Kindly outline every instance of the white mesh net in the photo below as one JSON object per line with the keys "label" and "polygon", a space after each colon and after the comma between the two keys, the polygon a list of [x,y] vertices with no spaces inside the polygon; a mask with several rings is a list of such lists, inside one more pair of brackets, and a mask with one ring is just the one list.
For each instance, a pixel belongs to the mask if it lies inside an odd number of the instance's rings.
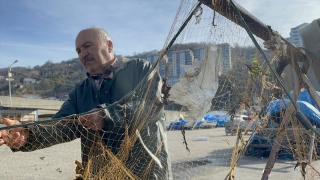
{"label": "white mesh net", "polygon": [[[303,127],[294,115],[296,111],[285,91],[266,62],[263,55],[252,42],[247,32],[242,27],[241,19],[231,11],[232,6],[226,1],[204,1],[200,7],[196,9],[184,28],[180,29],[199,2],[195,0],[181,2],[163,50],[158,55],[144,54],[137,55],[154,63],[159,60],[157,68],[161,77],[154,71],[124,98],[113,99],[104,107],[93,112],[82,113],[81,115],[103,116],[109,122],[103,130],[94,131],[77,124],[78,115],[55,119],[48,123],[41,120],[25,128],[29,132],[28,143],[17,152],[13,153],[7,146],[0,147],[1,156],[0,161],[4,168],[0,174],[1,179],[71,179],[76,177],[84,179],[168,179],[172,173],[172,179],[260,179],[265,168],[273,172],[271,177],[282,177],[294,179],[308,178],[309,179],[319,179],[318,150],[318,136]],[[284,47],[284,41],[279,41],[278,46],[270,47],[278,41],[269,42],[269,49],[263,49],[271,64],[282,78],[287,89],[291,91],[294,100],[300,99],[297,106],[310,122],[317,127],[320,119],[318,106],[313,89],[305,81],[302,66],[298,67],[297,62],[304,62],[306,57],[298,53],[296,49]],[[166,111],[166,122],[162,110],[166,101],[170,104],[165,108],[179,104],[183,106],[177,114],[169,116],[170,111]],[[219,5],[226,3],[231,10],[224,13],[219,12]],[[161,83],[163,77],[170,86],[169,101],[165,84]],[[175,42],[168,51],[165,50],[173,38]],[[263,40],[255,36],[260,46],[264,47]],[[271,32],[265,36],[272,38],[277,36]],[[255,22],[246,22],[251,28]],[[297,163],[300,171],[293,169]],[[9,127],[4,127],[11,132],[15,130]],[[310,108],[304,112],[305,107]],[[175,37],[180,30],[180,35]]]}

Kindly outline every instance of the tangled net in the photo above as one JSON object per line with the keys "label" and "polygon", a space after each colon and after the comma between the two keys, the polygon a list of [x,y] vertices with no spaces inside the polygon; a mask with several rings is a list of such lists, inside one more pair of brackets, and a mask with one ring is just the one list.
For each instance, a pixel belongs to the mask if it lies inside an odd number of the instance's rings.
{"label": "tangled net", "polygon": [[[277,33],[267,26],[267,33],[259,28],[262,23],[258,21],[246,21],[251,15],[236,4],[243,14],[244,19],[258,43],[254,44],[241,19],[229,1],[216,0],[186,1],[182,0],[163,50],[157,54],[148,53],[136,55],[155,64],[161,78],[153,71],[142,83],[123,99],[98,110],[84,114],[98,114],[112,109],[113,113],[105,115],[115,119],[125,119],[125,124],[114,123],[109,129],[99,132],[79,127],[76,121],[78,116],[70,116],[32,125],[33,130],[38,132],[24,151],[33,151],[28,153],[22,152],[12,153],[8,147],[0,147],[1,156],[0,161],[4,168],[0,175],[3,179],[71,179],[76,177],[80,179],[166,179],[172,171],[173,179],[248,179],[245,169],[248,165],[250,175],[254,179],[258,178],[267,179],[272,171],[272,176],[283,175],[289,179],[318,179],[320,175],[317,160],[319,153],[319,138],[311,129],[307,130],[295,114],[300,111],[311,124],[318,128],[320,120],[318,96],[312,84],[317,79],[309,73],[310,57],[297,47],[291,45]],[[169,109],[184,98],[188,99],[178,113],[166,111],[166,122],[162,116],[162,108]],[[205,114],[212,111],[225,113],[213,121],[202,120]],[[158,99],[161,89],[157,84],[163,77],[166,81],[172,87],[171,91],[166,85],[162,87],[162,99]],[[222,128],[206,129],[215,121],[225,120]],[[286,173],[271,170],[284,168],[291,169]],[[112,134],[114,138],[110,139],[100,134]],[[210,62],[216,65],[211,69],[206,68]],[[167,155],[172,162],[167,165]],[[294,103],[289,99],[288,92],[292,97]],[[88,163],[82,163],[84,157]],[[300,171],[294,171],[299,165]],[[258,47],[266,47],[261,51]],[[207,121],[206,127],[201,125]],[[176,95],[177,89],[182,90]],[[181,123],[175,127],[174,123]],[[181,131],[174,131],[176,127]]]}

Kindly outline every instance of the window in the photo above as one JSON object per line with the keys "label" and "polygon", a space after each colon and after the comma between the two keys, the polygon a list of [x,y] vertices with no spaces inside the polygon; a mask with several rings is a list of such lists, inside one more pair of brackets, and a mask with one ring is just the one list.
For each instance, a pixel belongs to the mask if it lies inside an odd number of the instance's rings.
{"label": "window", "polygon": [[177,53],[176,56],[176,63],[177,73],[177,77],[180,77],[180,53]]}
{"label": "window", "polygon": [[172,63],[172,52],[170,52],[167,54],[168,60],[169,61],[167,62]]}
{"label": "window", "polygon": [[191,56],[189,51],[185,52],[185,65],[192,65]]}
{"label": "window", "polygon": [[200,57],[200,49],[198,49],[194,51],[194,58],[197,58],[198,60],[202,59]]}

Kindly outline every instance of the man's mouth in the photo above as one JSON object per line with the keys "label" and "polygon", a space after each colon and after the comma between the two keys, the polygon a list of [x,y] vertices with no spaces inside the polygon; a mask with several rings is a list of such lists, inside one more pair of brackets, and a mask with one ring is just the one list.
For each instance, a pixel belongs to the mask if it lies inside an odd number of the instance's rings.
{"label": "man's mouth", "polygon": [[90,63],[94,61],[92,60],[88,60],[90,61],[87,61],[84,63],[85,65],[86,66],[93,63]]}
{"label": "man's mouth", "polygon": [[87,56],[83,59],[83,63],[86,67],[87,65],[87,63],[95,60],[94,59],[92,56]]}

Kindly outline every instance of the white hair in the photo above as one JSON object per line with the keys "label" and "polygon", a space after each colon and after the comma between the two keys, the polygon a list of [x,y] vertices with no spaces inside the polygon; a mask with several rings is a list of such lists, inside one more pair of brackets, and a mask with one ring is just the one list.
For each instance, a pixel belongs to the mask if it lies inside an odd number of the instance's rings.
{"label": "white hair", "polygon": [[91,26],[93,27],[86,28],[81,31],[88,30],[90,30],[91,29],[97,32],[99,36],[99,39],[102,45],[103,43],[103,45],[107,44],[108,41],[111,40],[111,39],[107,31],[100,27],[96,26]]}

